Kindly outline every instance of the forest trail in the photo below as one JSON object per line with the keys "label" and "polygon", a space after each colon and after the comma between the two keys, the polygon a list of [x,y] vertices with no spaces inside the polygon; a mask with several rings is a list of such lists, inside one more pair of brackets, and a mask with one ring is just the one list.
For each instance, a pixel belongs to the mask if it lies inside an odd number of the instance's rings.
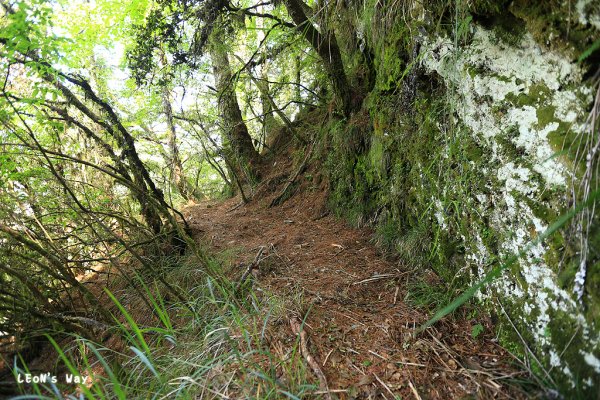
{"label": "forest trail", "polygon": [[[515,367],[514,360],[494,339],[490,319],[469,319],[468,312],[460,310],[413,339],[414,329],[427,320],[428,315],[405,302],[410,282],[415,280],[415,272],[403,266],[402,261],[387,258],[374,246],[369,229],[354,229],[326,212],[324,192],[312,189],[298,193],[280,206],[269,208],[270,196],[239,206],[239,197],[220,202],[204,202],[187,207],[184,211],[189,221],[195,239],[208,244],[214,252],[236,249],[231,279],[239,280],[263,247],[257,269],[251,277],[255,290],[267,295],[288,299],[301,297],[302,306],[290,311],[284,320],[269,324],[268,333],[270,346],[274,352],[282,355],[294,346],[295,337],[290,322],[304,319],[310,354],[324,373],[330,391],[340,398],[386,398],[419,399],[498,398],[521,398],[526,397],[514,382],[522,377],[522,371]],[[472,328],[479,323],[485,327],[482,333],[473,339]],[[435,280],[433,272],[429,278]],[[315,384],[319,382],[313,374]]]}

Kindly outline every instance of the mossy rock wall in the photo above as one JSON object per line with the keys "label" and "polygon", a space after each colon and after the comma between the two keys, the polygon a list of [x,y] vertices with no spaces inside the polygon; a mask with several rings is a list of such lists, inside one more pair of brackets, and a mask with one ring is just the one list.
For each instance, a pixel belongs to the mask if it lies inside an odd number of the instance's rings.
{"label": "mossy rock wall", "polygon": [[[399,254],[404,262],[416,267],[432,268],[446,281],[451,291],[459,291],[478,280],[506,257],[523,249],[570,208],[586,163],[581,140],[591,137],[586,123],[595,95],[585,74],[591,68],[575,60],[600,34],[600,13],[591,2],[581,1],[573,6],[569,40],[559,35],[566,30],[566,6],[553,2],[527,10],[526,2],[516,1],[501,9],[501,3],[474,2],[472,8],[447,8],[438,2],[391,12],[377,2],[361,7],[354,20],[364,46],[371,49],[377,79],[361,110],[346,121],[332,120],[324,130],[328,145],[327,168],[331,177],[331,208],[354,223],[375,225],[379,244]],[[600,384],[600,311],[598,237],[596,226],[592,226],[585,284],[582,288],[576,285],[581,253],[573,223],[544,242],[529,247],[525,256],[479,295],[479,300],[497,314],[511,333],[504,336],[505,344],[523,352],[522,339],[541,362],[537,370],[551,386],[569,396],[595,396]]]}

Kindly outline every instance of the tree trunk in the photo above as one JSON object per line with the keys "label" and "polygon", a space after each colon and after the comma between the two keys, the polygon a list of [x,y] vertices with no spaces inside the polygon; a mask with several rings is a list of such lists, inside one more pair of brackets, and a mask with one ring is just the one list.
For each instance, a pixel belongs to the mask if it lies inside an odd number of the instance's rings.
{"label": "tree trunk", "polygon": [[[167,161],[169,165],[170,174],[171,181],[178,190],[181,196],[186,200],[196,197],[190,188],[188,182],[184,174],[182,162],[179,153],[176,130],[171,102],[171,94],[166,82],[161,89],[163,111],[165,115],[167,126],[167,139],[169,152]],[[164,52],[161,55],[161,62],[164,68],[167,64],[167,61]]]}
{"label": "tree trunk", "polygon": [[342,110],[345,116],[349,116],[352,110],[351,92],[347,77],[345,72],[340,50],[337,43],[334,33],[327,30],[327,26],[322,28],[323,33],[319,32],[308,18],[304,10],[307,5],[300,0],[283,0],[289,14],[297,28],[317,53],[322,61],[326,72],[332,84],[336,99],[341,102]]}
{"label": "tree trunk", "polygon": [[162,95],[163,111],[166,117],[167,127],[167,137],[169,152],[169,165],[172,182],[186,201],[194,197],[192,190],[190,190],[188,183],[183,171],[183,167],[178,148],[176,130],[173,119],[173,113],[170,98],[170,91],[166,86],[162,86]]}
{"label": "tree trunk", "polygon": [[[270,61],[267,53],[267,49],[264,45],[262,48],[260,57],[265,61],[258,66],[260,69],[260,74],[259,78],[261,87],[259,87],[263,118],[263,131],[264,143],[268,142],[267,137],[273,134],[279,125],[275,118],[271,100],[268,95],[270,91],[268,75]],[[264,23],[264,19],[256,19],[257,29],[257,45],[261,46],[265,38]],[[258,10],[261,14],[264,10],[264,6],[261,5]],[[251,68],[248,68],[249,73],[251,74]],[[259,83],[254,82],[258,87]]]}
{"label": "tree trunk", "polygon": [[279,125],[274,115],[275,112],[271,103],[271,99],[264,93],[269,93],[270,91],[267,72],[266,71],[267,67],[263,65],[261,69],[260,76],[260,83],[262,86],[262,90],[259,89],[264,123],[265,137],[271,134]]}
{"label": "tree trunk", "polygon": [[298,54],[295,58],[295,75],[297,86],[296,84],[295,91],[295,99],[298,103],[299,109],[301,112],[302,108],[302,97],[301,93],[302,75],[302,70],[301,59],[299,55]]}
{"label": "tree trunk", "polygon": [[124,126],[112,107],[105,101],[99,98],[86,80],[63,74],[64,78],[84,91],[86,98],[90,100],[104,112],[105,118],[100,117],[81,101],[69,88],[49,74],[44,74],[43,78],[57,88],[72,105],[111,135],[116,141],[122,152],[120,158],[124,161],[128,161],[125,165],[126,171],[131,173],[131,181],[138,190],[133,190],[133,194],[140,205],[142,217],[154,233],[159,233],[163,225],[161,214],[167,214],[168,206],[164,200],[164,195],[156,186],[137,152],[134,139]]}
{"label": "tree trunk", "polygon": [[218,94],[218,105],[223,127],[224,133],[234,157],[234,161],[241,171],[248,170],[252,176],[255,176],[259,159],[259,155],[254,147],[247,128],[243,120],[237,99],[229,61],[227,53],[219,44],[211,44],[209,47],[216,87]]}
{"label": "tree trunk", "polygon": [[250,78],[255,84],[259,90],[262,99],[270,104],[270,107],[273,112],[277,113],[293,136],[304,145],[307,144],[306,140],[301,136],[297,132],[289,119],[282,110],[278,108],[268,90],[268,86],[264,85],[264,81],[259,80],[253,76],[252,71],[249,67],[246,67]]}

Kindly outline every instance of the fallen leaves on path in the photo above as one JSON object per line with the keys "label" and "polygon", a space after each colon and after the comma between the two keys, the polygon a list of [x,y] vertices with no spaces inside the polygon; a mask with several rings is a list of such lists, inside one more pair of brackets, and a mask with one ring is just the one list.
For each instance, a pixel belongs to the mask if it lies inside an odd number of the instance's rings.
{"label": "fallen leaves on path", "polygon": [[[302,298],[304,303],[289,312],[289,324],[269,324],[268,331],[274,354],[294,340],[289,335],[304,337],[302,352],[320,387],[319,394],[344,399],[393,398],[400,395],[404,399],[451,399],[472,396],[479,398],[525,398],[524,394],[512,382],[524,373],[514,367],[512,357],[495,342],[489,317],[473,321],[460,313],[415,336],[415,328],[427,320],[428,314],[405,303],[408,279],[415,279],[416,271],[407,269],[401,261],[385,257],[371,242],[372,231],[355,229],[329,215],[324,215],[325,202],[324,193],[303,191],[280,206],[269,208],[269,197],[236,208],[239,200],[233,199],[220,203],[202,203],[186,208],[185,213],[190,219],[197,240],[210,244],[215,251],[224,250],[234,246],[240,250],[233,265],[251,265],[259,249],[263,249],[254,284],[260,291],[283,298]],[[470,335],[475,324],[486,325],[485,332],[475,339]],[[232,278],[249,277],[243,270],[232,269]],[[291,324],[293,333],[284,327]],[[303,315],[291,315],[298,312],[307,312]]]}

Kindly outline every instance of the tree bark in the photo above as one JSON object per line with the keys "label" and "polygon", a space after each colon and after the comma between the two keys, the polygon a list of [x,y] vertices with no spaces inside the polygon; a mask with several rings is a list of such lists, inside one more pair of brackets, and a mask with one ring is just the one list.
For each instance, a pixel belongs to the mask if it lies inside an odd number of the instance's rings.
{"label": "tree bark", "polygon": [[268,91],[268,85],[265,85],[265,82],[255,78],[250,68],[246,66],[249,76],[259,90],[261,97],[262,101],[266,101],[270,105],[270,109],[274,112],[278,114],[288,129],[289,132],[299,141],[304,145],[308,144],[305,139],[301,136],[300,136],[289,119],[281,109],[275,104],[274,100]]}
{"label": "tree bark", "polygon": [[134,139],[124,126],[112,107],[95,93],[87,81],[67,75],[61,75],[66,79],[83,90],[86,97],[98,106],[103,112],[106,118],[96,114],[88,107],[66,86],[49,74],[44,74],[44,79],[55,86],[65,97],[69,103],[101,127],[115,139],[122,152],[121,159],[128,161],[127,170],[131,172],[133,184],[140,189],[133,194],[141,207],[141,213],[148,226],[156,233],[160,232],[163,225],[161,213],[153,203],[153,199],[164,207],[166,213],[166,205],[163,194],[156,186],[137,152]]}
{"label": "tree bark", "polygon": [[193,193],[190,189],[183,170],[183,165],[179,153],[177,141],[176,129],[173,120],[173,113],[170,98],[170,91],[166,86],[162,86],[162,95],[163,111],[166,117],[167,127],[167,139],[169,151],[169,164],[172,182],[186,201],[194,197]]}
{"label": "tree bark", "polygon": [[317,53],[322,61],[326,72],[332,84],[335,95],[340,102],[342,110],[345,116],[349,116],[352,110],[351,92],[347,77],[345,72],[340,50],[333,32],[327,30],[327,27],[323,27],[321,33],[308,18],[304,10],[308,6],[301,0],[283,0],[289,14],[297,28]]}
{"label": "tree bark", "polygon": [[184,173],[183,166],[179,153],[179,148],[177,142],[177,137],[176,128],[174,123],[173,112],[170,98],[171,96],[169,88],[165,84],[161,89],[163,112],[165,115],[167,127],[167,135],[168,151],[167,162],[169,166],[170,176],[172,183],[177,189],[182,197],[186,200],[190,200],[191,198],[195,197],[192,190],[190,190],[189,185]]}
{"label": "tree bark", "polygon": [[224,133],[235,159],[235,164],[242,170],[249,170],[252,176],[256,175],[256,168],[258,164],[260,156],[254,147],[246,125],[243,120],[236,96],[230,65],[227,52],[218,44],[212,43],[209,47],[216,87],[218,94],[218,105],[223,127]]}
{"label": "tree bark", "polygon": [[[271,99],[268,95],[270,91],[268,79],[268,75],[270,60],[269,60],[266,47],[261,48],[260,58],[264,60],[260,65],[260,84],[256,80],[255,83],[259,88],[263,117],[263,135],[265,139],[265,143],[267,142],[266,138],[273,133],[273,132],[279,125],[274,116],[274,111]],[[264,26],[264,19],[257,19],[257,45],[260,46],[265,39]],[[262,13],[264,10],[264,6],[259,6],[258,11]],[[247,67],[248,72],[251,74],[251,68]]]}
{"label": "tree bark", "polygon": [[[167,125],[167,139],[169,151],[169,159],[167,160],[171,176],[171,181],[178,190],[180,194],[186,201],[196,197],[189,185],[184,172],[177,142],[177,135],[175,126],[171,101],[171,94],[166,82],[161,88],[162,103]],[[167,60],[164,52],[161,52],[161,63],[163,67],[167,67]]]}

